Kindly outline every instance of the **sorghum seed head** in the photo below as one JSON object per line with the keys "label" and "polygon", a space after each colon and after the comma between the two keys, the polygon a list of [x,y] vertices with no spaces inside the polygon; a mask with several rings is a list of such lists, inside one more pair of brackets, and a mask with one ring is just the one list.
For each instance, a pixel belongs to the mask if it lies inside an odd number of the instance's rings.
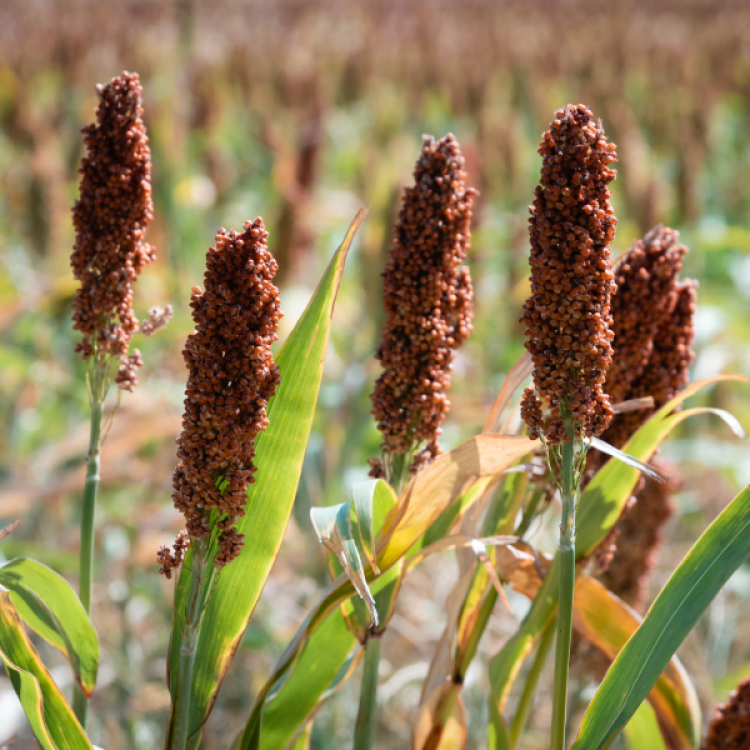
{"label": "sorghum seed head", "polygon": [[[662,319],[654,335],[651,354],[640,376],[632,382],[625,396],[626,400],[649,396],[653,397],[655,405],[653,409],[642,409],[617,415],[603,437],[608,442],[618,448],[623,447],[636,431],[653,414],[654,410],[662,407],[685,387],[689,378],[689,367],[695,355],[692,349],[694,334],[694,317],[697,293],[697,282],[689,279],[674,285],[674,306],[671,313]],[[645,317],[649,311],[643,311]]]}
{"label": "sorghum seed head", "polygon": [[677,299],[676,284],[687,248],[678,242],[679,234],[674,230],[658,225],[641,240],[637,240],[615,267],[617,290],[612,299],[611,313],[613,318],[614,356],[605,384],[606,391],[614,403],[626,400],[633,384],[641,377],[650,359],[658,329],[665,324],[675,308]]}
{"label": "sorghum seed head", "polygon": [[245,510],[247,486],[254,481],[255,439],[268,425],[266,407],[281,379],[271,352],[281,314],[277,288],[271,283],[279,267],[266,246],[267,235],[262,219],[245,223],[243,234],[220,230],[206,257],[205,290],[194,287],[190,296],[196,330],[189,335],[183,355],[189,371],[182,432],[177,442],[179,463],[173,476],[174,506],[185,515],[188,536],[199,541],[210,536],[209,514],[214,509],[219,512],[220,552],[214,565],[222,567],[239,555],[244,539],[233,526]]}
{"label": "sorghum seed head", "polygon": [[616,160],[616,147],[606,141],[600,122],[595,122],[592,113],[583,105],[568,105],[555,113],[556,117],[541,141],[539,152],[543,159],[540,183],[530,210],[531,272],[531,295],[525,304],[521,321],[526,327],[526,346],[534,362],[534,388],[524,391],[521,413],[535,439],[542,433],[550,444],[566,439],[563,411],[569,412],[580,431],[589,436],[602,434],[612,419],[612,411],[603,385],[612,357],[612,340],[610,300],[615,288],[609,244],[613,240],[616,223],[607,186],[615,179],[616,172],[608,167]]}
{"label": "sorghum seed head", "polygon": [[129,341],[139,325],[132,309],[132,285],[145,265],[155,258],[155,249],[145,242],[146,226],[153,218],[150,176],[150,152],[142,116],[140,81],[137,74],[125,72],[98,89],[100,101],[96,111],[97,124],[83,128],[87,152],[82,161],[80,196],[73,209],[76,240],[71,262],[75,278],[82,283],[73,300],[73,327],[84,336],[75,349],[87,360],[97,348],[105,355],[118,358],[122,364],[115,381],[121,389],[132,390],[137,381],[135,373],[141,362],[138,356],[128,357]]}
{"label": "sorghum seed head", "polygon": [[[387,318],[380,345],[375,355],[384,368],[372,395],[372,411],[383,437],[383,451],[392,454],[405,454],[423,441],[426,445],[413,460],[413,471],[441,453],[438,441],[441,425],[449,408],[445,393],[449,386],[454,352],[472,332],[473,292],[469,270],[464,264],[470,244],[470,226],[472,202],[477,191],[465,185],[464,160],[455,137],[450,134],[438,141],[427,135],[414,172],[415,186],[406,188],[386,268],[383,273],[384,301]],[[373,458],[371,476],[382,476],[383,469],[378,459]]]}
{"label": "sorghum seed head", "polygon": [[716,709],[714,716],[709,726],[707,734],[702,746],[702,750],[745,750],[750,744],[750,680],[746,679],[740,682],[736,690],[732,692],[727,702]]}

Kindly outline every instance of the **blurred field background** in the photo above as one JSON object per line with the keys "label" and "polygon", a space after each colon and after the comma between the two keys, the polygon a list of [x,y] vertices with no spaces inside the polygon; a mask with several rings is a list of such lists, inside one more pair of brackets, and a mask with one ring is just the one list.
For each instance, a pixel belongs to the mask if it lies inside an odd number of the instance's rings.
{"label": "blurred field background", "polygon": [[[290,1],[192,0],[4,0],[0,5],[0,525],[21,517],[22,529],[0,545],[0,555],[34,557],[66,575],[75,575],[88,414],[82,363],[73,353],[70,209],[77,195],[82,126],[94,120],[95,86],[126,69],[140,72],[153,162],[155,218],[148,236],[159,256],[136,283],[136,314],[170,301],[176,314],[166,331],[134,342],[146,360],[135,395],[124,394],[103,451],[93,615],[104,648],[100,682],[93,703],[93,740],[108,750],[160,747],[169,700],[164,678],[173,584],[159,576],[154,554],[180,524],[169,498],[186,376],[180,352],[190,326],[189,287],[202,282],[205,253],[219,227],[236,228],[260,214],[270,230],[269,246],[280,263],[284,338],[296,320],[359,205],[370,210],[350,257],[336,309],[324,380],[296,507],[282,551],[211,718],[203,747],[225,748],[242,726],[268,671],[326,583],[325,559],[309,524],[309,505],[342,502],[380,445],[367,398],[379,371],[373,358],[383,317],[380,284],[401,187],[409,182],[423,133],[455,133],[466,155],[469,183],[481,191],[474,217],[470,264],[476,293],[475,332],[456,360],[443,444],[449,448],[479,430],[505,374],[524,349],[518,318],[528,292],[526,211],[539,175],[538,141],[558,106],[583,101],[599,116],[620,154],[613,203],[619,222],[614,255],[659,221],[678,229],[690,252],[683,275],[700,279],[694,378],[750,370],[750,4],[725,0],[570,2],[373,0],[363,5],[337,0]],[[442,602],[456,579],[456,562],[448,554],[425,563],[408,578],[382,649],[379,748],[407,747],[410,715],[443,623]],[[703,529],[750,478],[747,448],[712,416],[689,421],[661,451],[686,479],[653,582],[656,591]],[[735,575],[680,652],[697,686],[706,715],[750,667],[750,568]],[[511,614],[497,608],[465,688],[471,747],[483,747],[486,724],[486,660],[515,628]],[[356,677],[318,713],[311,746],[325,750],[349,745],[360,684]],[[0,744],[25,733],[25,721],[5,675],[0,678]],[[728,409],[750,428],[750,388],[720,384],[703,401]],[[545,747],[549,705],[542,701],[534,718],[540,747]],[[66,663],[40,647],[61,683],[71,682]],[[544,549],[554,548],[554,524],[548,520],[533,538]],[[513,597],[518,617],[527,605]]]}

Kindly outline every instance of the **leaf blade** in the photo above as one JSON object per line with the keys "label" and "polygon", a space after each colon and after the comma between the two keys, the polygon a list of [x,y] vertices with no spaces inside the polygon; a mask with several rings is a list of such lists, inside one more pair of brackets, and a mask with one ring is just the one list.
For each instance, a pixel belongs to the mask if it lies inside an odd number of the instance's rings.
{"label": "leaf blade", "polygon": [[645,619],[618,655],[585,714],[574,750],[593,750],[606,747],[632,716],[672,656],[708,605],[733,573],[750,555],[750,488],[746,488],[727,507],[703,534],[680,564],[653,604]]}
{"label": "leaf blade", "polygon": [[[0,588],[0,650],[14,687],[26,710],[28,705],[31,711],[30,722],[37,738],[43,746],[51,741],[55,750],[93,750],[75,715],[29,640],[19,615],[12,603],[8,590]],[[39,723],[39,711],[35,688],[28,678],[20,676],[22,672],[34,678],[39,688],[44,730]]]}
{"label": "leaf blade", "polygon": [[[92,624],[77,596],[66,580],[46,566],[34,560],[17,558],[0,567],[0,584],[9,590],[12,601],[23,620],[47,641],[67,655],[73,669],[75,677],[85,693],[90,696],[96,684],[99,658],[99,642]],[[43,608],[33,606],[37,601]]]}

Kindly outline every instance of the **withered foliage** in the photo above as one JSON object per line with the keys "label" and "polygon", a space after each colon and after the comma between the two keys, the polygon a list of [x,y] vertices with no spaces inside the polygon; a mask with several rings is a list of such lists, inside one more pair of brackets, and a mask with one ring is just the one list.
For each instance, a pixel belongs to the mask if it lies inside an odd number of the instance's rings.
{"label": "withered foliage", "polygon": [[120,363],[115,381],[121,389],[132,391],[137,382],[136,372],[142,363],[138,350],[128,354],[131,337],[139,325],[132,308],[132,285],[145,265],[155,259],[155,250],[145,241],[146,227],[153,218],[150,176],[151,169],[150,152],[142,116],[140,80],[136,73],[124,72],[106,85],[97,87],[100,101],[96,111],[97,124],[83,128],[87,153],[82,160],[80,196],[73,209],[76,240],[71,262],[75,278],[81,282],[73,301],[74,328],[82,333],[82,339],[75,349],[86,359],[92,356],[115,357]]}
{"label": "withered foliage", "polygon": [[[267,233],[260,218],[253,222],[246,222],[244,234],[220,229],[206,257],[205,290],[193,287],[191,301],[196,329],[189,335],[183,355],[189,371],[182,432],[177,442],[179,463],[173,474],[174,505],[186,518],[187,533],[192,540],[208,539],[214,525],[219,529],[219,552],[214,561],[219,569],[238,556],[245,537],[237,532],[234,524],[245,512],[247,486],[254,481],[255,439],[267,426],[266,407],[281,379],[271,352],[281,314],[278,289],[272,283],[278,265],[266,246]],[[159,560],[165,575],[181,561],[162,549]]]}
{"label": "withered foliage", "polygon": [[617,159],[615,145],[607,142],[601,124],[583,104],[557,110],[549,131],[545,133],[539,149],[543,165],[534,203],[530,206],[531,276],[531,295],[525,304],[521,321],[526,327],[526,346],[534,361],[534,389],[525,389],[522,404],[522,415],[529,427],[531,438],[537,438],[541,434],[553,445],[565,439],[565,412],[570,412],[578,430],[588,436],[602,434],[612,418],[612,410],[603,386],[612,357],[610,300],[615,288],[609,244],[614,236],[616,221],[609,199],[611,194],[607,187],[615,178],[616,172],[608,167]]}
{"label": "withered foliage", "polygon": [[[387,463],[394,454],[408,454],[422,443],[427,443],[412,460],[412,471],[441,453],[438,443],[440,427],[450,406],[446,393],[449,386],[454,352],[472,332],[473,290],[468,267],[464,265],[469,244],[474,188],[466,188],[463,158],[458,143],[451,133],[438,141],[427,135],[414,172],[415,185],[406,188],[387,265],[383,273],[384,303],[387,317],[380,345],[375,355],[384,369],[372,393],[373,414],[383,437],[382,450]],[[371,459],[372,476],[382,476],[385,470],[380,459]]]}

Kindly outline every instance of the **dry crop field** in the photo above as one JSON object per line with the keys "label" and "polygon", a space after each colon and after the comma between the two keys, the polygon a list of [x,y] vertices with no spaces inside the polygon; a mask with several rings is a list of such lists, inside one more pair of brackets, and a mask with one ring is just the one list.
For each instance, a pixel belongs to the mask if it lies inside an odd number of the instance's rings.
{"label": "dry crop field", "polygon": [[750,425],[750,78],[750,5],[734,0],[513,1],[177,0],[6,0],[0,4],[0,661],[0,747],[140,749],[508,749],[731,750],[750,747],[750,466],[743,429]]}

